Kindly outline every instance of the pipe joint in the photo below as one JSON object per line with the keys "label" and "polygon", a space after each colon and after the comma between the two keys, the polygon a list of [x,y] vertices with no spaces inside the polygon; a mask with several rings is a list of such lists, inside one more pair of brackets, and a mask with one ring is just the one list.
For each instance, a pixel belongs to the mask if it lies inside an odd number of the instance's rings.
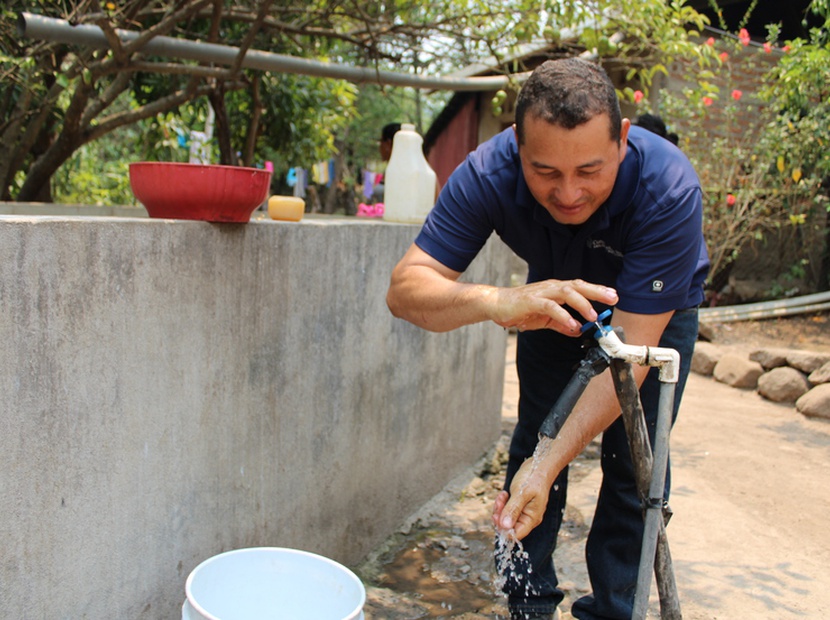
{"label": "pipe joint", "polygon": [[616,332],[611,329],[603,329],[597,339],[600,346],[612,359],[620,359],[627,362],[644,366],[659,367],[659,380],[664,383],[677,383],[679,379],[679,353],[674,349],[659,347],[650,347],[643,345],[631,345],[623,343]]}

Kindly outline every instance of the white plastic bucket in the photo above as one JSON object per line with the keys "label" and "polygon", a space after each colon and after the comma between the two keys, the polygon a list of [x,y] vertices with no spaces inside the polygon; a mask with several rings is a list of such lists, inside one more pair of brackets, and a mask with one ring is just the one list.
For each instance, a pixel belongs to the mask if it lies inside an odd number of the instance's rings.
{"label": "white plastic bucket", "polygon": [[234,550],[209,558],[197,566],[188,577],[186,583],[186,599],[182,608],[182,620],[362,620],[365,601],[365,587],[354,573],[333,560],[307,552],[292,549],[263,547]]}

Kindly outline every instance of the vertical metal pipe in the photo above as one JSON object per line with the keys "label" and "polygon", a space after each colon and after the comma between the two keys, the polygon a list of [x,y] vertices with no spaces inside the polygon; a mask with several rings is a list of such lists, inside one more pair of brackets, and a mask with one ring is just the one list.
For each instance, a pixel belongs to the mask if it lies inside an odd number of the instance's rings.
{"label": "vertical metal pipe", "polygon": [[[682,616],[670,551],[665,530],[667,522],[662,500],[659,511],[653,511],[658,517],[658,535],[655,562],[655,573],[661,576],[657,582],[662,618],[669,620],[681,620]],[[668,465],[671,427],[673,418],[676,383],[664,381],[661,386],[654,452],[654,468],[651,497],[662,497]],[[660,480],[660,491],[655,491],[656,479]]]}
{"label": "vertical metal pipe", "polygon": [[[623,420],[628,438],[637,489],[648,508],[645,515],[644,532],[632,620],[645,620],[653,571],[655,575],[661,602],[661,617],[665,620],[680,620],[680,612],[662,513],[668,450],[668,436],[670,431],[673,408],[674,384],[661,382],[661,386],[655,442],[656,452],[653,456],[637,385],[629,362],[614,358],[611,362],[612,377],[621,407]],[[653,475],[658,468],[662,470],[659,482]],[[662,466],[655,463],[658,458],[663,460]],[[649,498],[660,498],[650,502]]]}
{"label": "vertical metal pipe", "polygon": [[661,609],[661,617],[665,620],[680,620],[681,614],[669,549],[665,532],[665,522],[663,516],[663,501],[669,449],[669,440],[674,403],[675,384],[661,382],[655,438],[652,471],[646,506],[644,533],[635,599],[633,618],[640,619],[646,617],[652,570],[656,573]]}

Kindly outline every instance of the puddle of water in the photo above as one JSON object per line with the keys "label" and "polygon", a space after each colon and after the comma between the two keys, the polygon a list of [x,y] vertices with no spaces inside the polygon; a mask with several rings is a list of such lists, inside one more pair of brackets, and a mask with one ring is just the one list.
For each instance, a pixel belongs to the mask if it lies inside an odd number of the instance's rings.
{"label": "puddle of water", "polygon": [[482,531],[472,531],[453,538],[449,544],[444,538],[432,540],[427,535],[419,543],[409,546],[398,554],[390,563],[384,565],[384,574],[377,585],[392,588],[398,592],[409,592],[425,608],[427,615],[419,616],[425,618],[453,617],[469,613],[486,614],[491,618],[500,618],[507,613],[501,595],[497,593],[493,580],[493,535]]}

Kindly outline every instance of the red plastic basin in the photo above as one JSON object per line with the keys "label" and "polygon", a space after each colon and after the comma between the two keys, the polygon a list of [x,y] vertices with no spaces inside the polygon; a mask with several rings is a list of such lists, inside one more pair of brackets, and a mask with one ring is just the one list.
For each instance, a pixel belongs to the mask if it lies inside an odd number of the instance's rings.
{"label": "red plastic basin", "polygon": [[247,222],[255,209],[264,202],[269,192],[271,176],[269,171],[245,167],[165,162],[138,162],[129,165],[130,185],[135,196],[144,206],[151,218],[199,220],[213,222]]}

